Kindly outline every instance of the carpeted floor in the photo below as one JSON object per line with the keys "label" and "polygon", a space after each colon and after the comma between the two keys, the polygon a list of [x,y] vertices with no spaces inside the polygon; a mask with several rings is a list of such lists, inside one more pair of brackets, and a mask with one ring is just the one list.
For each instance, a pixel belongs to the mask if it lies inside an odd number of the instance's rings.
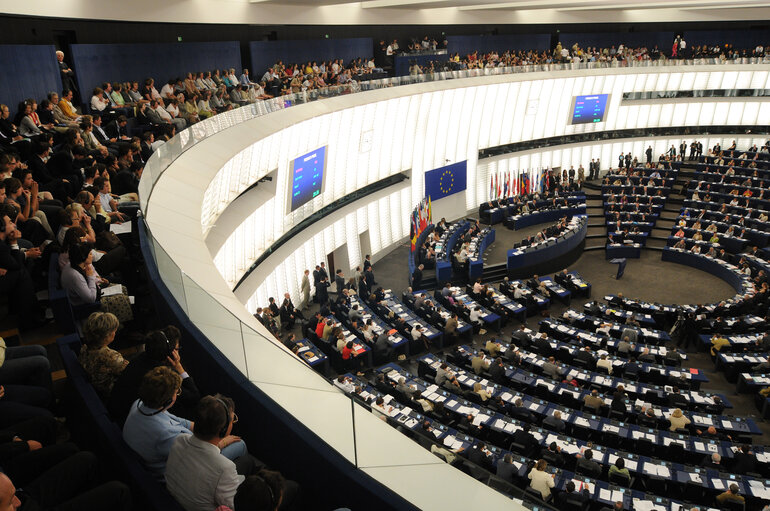
{"label": "carpeted floor", "polygon": [[[604,295],[622,293],[627,296],[647,301],[676,304],[709,303],[734,296],[734,289],[721,279],[696,269],[662,261],[660,251],[643,250],[640,259],[629,259],[624,275],[620,281],[614,279],[616,266],[606,261],[604,250],[586,251],[569,269],[578,271],[592,286],[592,299],[602,300]],[[770,444],[770,423],[765,423],[760,419],[751,394],[735,394],[735,384],[727,382],[722,373],[714,371],[714,363],[706,352],[689,353],[688,366],[697,368],[706,372],[710,381],[702,386],[702,390],[719,392],[727,395],[734,407],[726,413],[737,416],[752,417],[764,433],[754,443]],[[399,294],[408,286],[408,272],[406,263],[409,251],[408,244],[394,250],[372,266],[378,284]],[[496,228],[496,241],[485,253],[485,264],[504,263],[506,251],[529,234],[536,232],[547,224],[532,227],[518,231],[511,231],[499,223]],[[474,344],[481,345],[490,337],[508,339],[518,324],[508,324],[500,334],[475,335]],[[568,308],[560,304],[554,304],[550,312],[554,316],[562,313]],[[586,299],[574,299],[569,307],[581,311]],[[530,328],[537,330],[539,317],[535,316],[528,319],[527,323]],[[416,372],[416,364],[407,359],[404,367]]]}

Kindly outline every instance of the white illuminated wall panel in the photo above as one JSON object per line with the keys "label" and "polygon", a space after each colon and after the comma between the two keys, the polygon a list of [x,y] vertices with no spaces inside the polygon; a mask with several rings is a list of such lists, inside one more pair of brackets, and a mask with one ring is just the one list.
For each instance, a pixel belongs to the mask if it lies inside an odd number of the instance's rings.
{"label": "white illuminated wall panel", "polygon": [[[407,94],[409,87],[393,89],[406,95],[321,114],[288,126],[257,141],[228,160],[207,187],[200,220],[204,234],[215,227],[217,218],[226,206],[258,179],[273,172],[276,195],[258,205],[228,236],[213,258],[228,285],[234,286],[264,250],[309,215],[356,190],[394,174],[406,171],[412,178],[406,191],[357,209],[349,218],[324,231],[322,239],[314,235],[313,259],[303,241],[300,256],[293,256],[280,265],[284,276],[259,284],[256,296],[263,298],[283,285],[296,297],[303,264],[310,268],[347,241],[351,268],[360,263],[361,253],[357,237],[368,228],[373,256],[407,237],[409,229],[409,213],[423,196],[423,173],[449,163],[468,160],[466,208],[472,210],[489,195],[489,162],[477,168],[478,149],[546,137],[621,129],[688,125],[757,124],[770,115],[768,101],[725,98],[724,102],[694,98],[683,101],[661,99],[650,103],[622,103],[623,92],[768,86],[768,71],[667,71],[651,68],[648,72],[559,75],[552,78],[513,76],[486,85],[480,80],[463,82],[477,85],[457,87]],[[584,164],[586,168],[592,157],[600,157],[604,168],[615,164],[620,150],[637,152],[642,159],[644,144],[625,147],[623,143],[610,142],[588,147],[569,147],[531,152],[497,165],[507,170]],[[328,146],[324,193],[293,212],[287,213],[290,162],[295,157],[322,146]],[[569,125],[573,95],[604,93],[611,95],[603,123]],[[672,143],[678,147],[680,140],[655,140],[656,156]],[[289,278],[288,265],[298,274]],[[307,239],[308,232],[296,235]]]}

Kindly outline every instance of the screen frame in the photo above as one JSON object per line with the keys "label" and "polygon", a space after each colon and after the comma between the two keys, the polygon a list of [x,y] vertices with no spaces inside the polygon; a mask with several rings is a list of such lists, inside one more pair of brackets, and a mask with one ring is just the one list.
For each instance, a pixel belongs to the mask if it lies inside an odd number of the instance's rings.
{"label": "screen frame", "polygon": [[[329,156],[329,144],[324,144],[313,150],[303,152],[293,157],[288,160],[288,175],[286,209],[286,214],[289,215],[318,198],[325,192],[326,186],[327,173]],[[310,198],[302,204],[292,209],[293,190],[294,184],[294,172],[296,160],[320,150],[324,149],[324,155],[322,173],[322,179],[320,189],[320,193],[315,197]]]}
{"label": "screen frame", "polygon": [[[569,126],[594,125],[606,122],[612,94],[608,93],[594,93],[590,94],[581,94],[573,96],[571,102],[571,106],[568,113],[567,125]],[[596,96],[600,96],[600,94],[607,97],[605,104],[604,111],[601,120],[597,122],[590,122],[574,123],[574,113],[576,102],[579,97]]]}

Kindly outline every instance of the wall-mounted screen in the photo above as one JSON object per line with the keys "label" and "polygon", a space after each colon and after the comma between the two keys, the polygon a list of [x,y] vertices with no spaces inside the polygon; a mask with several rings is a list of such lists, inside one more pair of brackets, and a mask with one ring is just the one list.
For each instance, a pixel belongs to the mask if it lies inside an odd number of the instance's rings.
{"label": "wall-mounted screen", "polygon": [[575,96],[573,100],[572,116],[569,124],[578,124],[603,122],[605,118],[607,103],[608,105],[609,94],[597,94],[593,95],[587,95]]}
{"label": "wall-mounted screen", "polygon": [[295,210],[322,193],[325,173],[327,147],[325,146],[305,154],[294,159],[291,164],[291,189],[290,212]]}

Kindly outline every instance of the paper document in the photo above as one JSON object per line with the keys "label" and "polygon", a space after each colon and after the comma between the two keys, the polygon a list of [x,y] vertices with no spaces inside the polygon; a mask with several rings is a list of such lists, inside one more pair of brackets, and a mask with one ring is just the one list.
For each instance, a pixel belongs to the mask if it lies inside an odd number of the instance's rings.
{"label": "paper document", "polygon": [[116,295],[120,295],[122,292],[122,286],[119,284],[113,284],[101,290],[101,296],[104,297]]}
{"label": "paper document", "polygon": [[110,231],[117,235],[118,234],[132,233],[132,226],[131,222],[125,222],[121,224],[110,224]]}

